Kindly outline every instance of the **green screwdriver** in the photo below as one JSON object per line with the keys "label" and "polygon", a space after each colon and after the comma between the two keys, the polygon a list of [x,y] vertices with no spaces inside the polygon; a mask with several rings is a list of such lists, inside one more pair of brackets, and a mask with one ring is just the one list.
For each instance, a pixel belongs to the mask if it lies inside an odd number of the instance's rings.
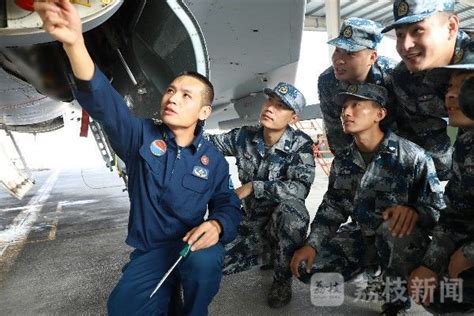
{"label": "green screwdriver", "polygon": [[186,244],[182,249],[179,254],[180,256],[172,266],[166,273],[160,281],[152,293],[151,292],[150,299],[155,294],[167,278],[178,264],[183,258],[187,257],[187,256],[191,250],[191,247],[206,233],[204,232],[190,245],[191,244]]}

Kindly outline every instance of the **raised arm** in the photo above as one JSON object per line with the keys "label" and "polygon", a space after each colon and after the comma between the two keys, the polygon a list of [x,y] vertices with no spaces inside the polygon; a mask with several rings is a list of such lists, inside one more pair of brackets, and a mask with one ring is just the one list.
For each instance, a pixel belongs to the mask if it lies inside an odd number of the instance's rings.
{"label": "raised arm", "polygon": [[65,51],[70,61],[73,72],[76,78],[83,80],[91,80],[94,73],[94,64],[90,56],[84,43],[84,39],[82,33],[82,24],[78,12],[69,0],[58,0],[51,2],[43,2],[35,1],[34,7],[36,12],[39,14],[43,22],[43,28],[57,40],[62,43]]}
{"label": "raised arm", "polygon": [[51,2],[35,2],[35,8],[43,22],[43,28],[57,40],[62,42],[76,78],[76,86],[75,97],[83,108],[89,113],[92,118],[101,123],[105,130],[113,148],[122,160],[126,161],[130,153],[138,150],[141,124],[138,119],[132,115],[123,98],[110,84],[104,74],[97,69],[84,43],[81,21],[78,13],[74,6],[67,0],[59,0]]}

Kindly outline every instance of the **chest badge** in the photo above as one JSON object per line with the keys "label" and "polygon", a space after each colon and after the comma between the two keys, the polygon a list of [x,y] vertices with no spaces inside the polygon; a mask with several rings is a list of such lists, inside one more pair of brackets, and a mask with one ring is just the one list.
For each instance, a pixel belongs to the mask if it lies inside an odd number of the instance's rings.
{"label": "chest badge", "polygon": [[158,139],[159,140],[154,140],[150,145],[150,149],[153,155],[157,156],[161,156],[165,154],[167,150],[167,146],[164,140]]}
{"label": "chest badge", "polygon": [[200,160],[203,165],[206,166],[209,164],[209,157],[207,155],[203,155]]}
{"label": "chest badge", "polygon": [[208,179],[209,173],[208,169],[200,166],[194,166],[193,169],[192,174],[197,177],[204,179]]}

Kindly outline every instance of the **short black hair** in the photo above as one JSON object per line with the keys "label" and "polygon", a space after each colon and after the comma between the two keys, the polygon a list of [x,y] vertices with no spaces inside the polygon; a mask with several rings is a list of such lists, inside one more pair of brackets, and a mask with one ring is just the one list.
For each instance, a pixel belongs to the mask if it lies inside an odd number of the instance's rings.
{"label": "short black hair", "polygon": [[175,79],[182,76],[186,76],[194,78],[198,80],[205,85],[205,97],[209,103],[205,105],[213,106],[212,105],[212,104],[214,97],[214,88],[212,84],[207,77],[197,72],[193,71],[183,71],[176,76]]}

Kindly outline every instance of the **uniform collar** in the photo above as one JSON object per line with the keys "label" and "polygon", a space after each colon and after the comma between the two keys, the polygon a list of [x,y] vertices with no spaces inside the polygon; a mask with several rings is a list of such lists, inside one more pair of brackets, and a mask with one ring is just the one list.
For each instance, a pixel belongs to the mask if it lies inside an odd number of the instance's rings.
{"label": "uniform collar", "polygon": [[365,161],[364,161],[362,156],[357,147],[354,140],[353,141],[349,149],[346,153],[346,160],[351,161],[358,166],[363,169],[367,168],[366,167]]}
{"label": "uniform collar", "polygon": [[294,134],[294,133],[293,129],[289,126],[288,125],[285,131],[282,135],[278,142],[273,146],[275,149],[287,153],[289,152],[291,148],[291,144]]}
{"label": "uniform collar", "polygon": [[392,155],[398,155],[398,148],[397,144],[398,144],[398,136],[389,130],[388,129],[385,133],[384,138],[379,148],[378,152],[380,153],[384,153]]}
{"label": "uniform collar", "polygon": [[[203,127],[199,125],[196,128],[195,132],[195,136],[192,143],[188,146],[185,148],[190,148],[194,154],[200,149],[202,145],[203,135]],[[163,137],[166,143],[170,143],[171,140],[176,146],[175,136],[166,124],[163,123],[158,126],[162,128],[162,131]]]}
{"label": "uniform collar", "polygon": [[[375,153],[374,152],[374,157],[372,161],[375,161],[381,154],[398,155],[397,145],[398,141],[397,135],[389,130],[387,130],[384,135],[384,137],[379,147]],[[355,141],[353,141],[350,146],[343,154],[345,158],[354,162],[355,164],[364,169],[367,167],[360,153]]]}
{"label": "uniform collar", "polygon": [[456,39],[454,55],[451,61],[452,64],[454,59],[455,58],[461,49],[465,44],[467,42],[471,40],[471,39],[468,34],[463,31],[458,31]]}
{"label": "uniform collar", "polygon": [[[292,128],[288,126],[278,141],[278,142],[273,145],[272,149],[281,151],[287,153],[291,150],[291,143],[294,136],[294,132]],[[252,142],[256,144],[257,149],[263,157],[265,153],[265,145],[263,133],[263,125],[258,130],[254,137],[253,136]]]}
{"label": "uniform collar", "polygon": [[379,59],[377,58],[376,62],[372,65],[367,76],[366,82],[370,83],[374,83],[379,84],[382,82],[383,78],[383,73],[381,68],[378,62]]}
{"label": "uniform collar", "polygon": [[198,124],[195,130],[195,137],[191,145],[189,146],[193,149],[193,153],[194,153],[198,152],[202,145],[203,137],[203,130],[204,132],[203,126],[201,126],[198,122]]}

